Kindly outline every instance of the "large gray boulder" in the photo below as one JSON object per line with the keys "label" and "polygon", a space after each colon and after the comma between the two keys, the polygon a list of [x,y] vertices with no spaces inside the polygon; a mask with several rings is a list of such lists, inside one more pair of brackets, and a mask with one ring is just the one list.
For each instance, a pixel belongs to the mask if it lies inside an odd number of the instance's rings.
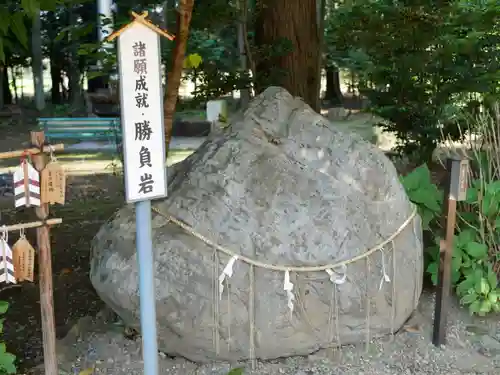
{"label": "large gray boulder", "polygon": [[[356,135],[339,129],[299,99],[280,88],[271,87],[252,101],[250,107],[231,121],[228,129],[213,135],[191,156],[169,171],[169,198],[154,202],[153,233],[159,349],[171,355],[180,355],[195,361],[246,359],[255,356],[264,359],[307,354],[325,347],[358,342],[398,330],[415,308],[421,292],[423,260],[420,221],[399,182],[395,168],[382,152]],[[140,328],[134,208],[126,205],[101,229],[92,244],[91,280],[99,295],[131,327]],[[200,239],[200,235],[242,257],[235,261],[232,277],[226,277],[221,299],[218,278],[231,257]],[[333,266],[310,272],[289,272],[294,287],[290,294],[283,289],[287,266],[321,266],[352,260],[346,267]],[[188,230],[167,219],[168,215],[189,225]],[[379,250],[365,252],[391,237],[395,237]],[[251,267],[244,257],[264,263]],[[288,307],[289,297],[293,298],[293,311]],[[273,271],[268,265],[286,266]]]}

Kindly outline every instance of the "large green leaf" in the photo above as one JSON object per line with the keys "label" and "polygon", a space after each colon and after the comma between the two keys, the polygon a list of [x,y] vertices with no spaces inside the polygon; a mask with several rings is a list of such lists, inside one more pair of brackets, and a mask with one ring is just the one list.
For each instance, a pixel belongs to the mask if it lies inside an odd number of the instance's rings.
{"label": "large green leaf", "polygon": [[402,178],[402,183],[407,191],[412,191],[417,190],[421,187],[425,188],[425,187],[431,183],[431,178],[430,171],[427,165],[423,164],[415,169],[411,172]]}
{"label": "large green leaf", "polygon": [[481,305],[481,301],[477,300],[475,301],[469,305],[469,312],[471,315],[476,314],[480,311]]}
{"label": "large green leaf", "polygon": [[[64,3],[64,0],[39,0],[39,8],[46,11],[53,10],[55,9],[57,4],[62,3]],[[81,3],[92,1],[93,0],[82,0]],[[31,0],[34,1],[38,1],[36,0]]]}
{"label": "large green leaf", "polygon": [[474,241],[469,243],[465,246],[465,251],[472,257],[477,259],[486,257],[488,253],[488,249],[487,245],[483,244]]}
{"label": "large green leaf", "polygon": [[4,353],[0,354],[0,367],[3,371],[3,373],[10,374],[15,374],[18,372],[14,363],[16,359],[16,358],[13,354],[4,352]]}
{"label": "large green leaf", "polygon": [[500,194],[500,181],[491,181],[486,187],[487,192],[494,195],[499,194]]}
{"label": "large green leaf", "polygon": [[0,21],[1,19],[0,26],[0,37],[1,39],[3,35],[6,35],[9,29],[9,13],[7,8],[1,7],[0,8]]}
{"label": "large green leaf", "polygon": [[39,9],[39,2],[35,0],[21,0],[21,6],[26,14],[30,17],[33,17]]}
{"label": "large green leaf", "polygon": [[478,299],[478,297],[476,293],[470,293],[472,294],[468,294],[461,298],[460,303],[463,304],[468,305],[474,302]]}
{"label": "large green leaf", "polygon": [[0,314],[5,314],[7,312],[9,305],[10,304],[6,301],[1,301],[0,299]]}
{"label": "large green leaf", "polygon": [[483,278],[475,285],[475,289],[477,294],[486,295],[490,292],[490,287],[487,280],[484,278]]}
{"label": "large green leaf", "polygon": [[475,240],[477,236],[477,234],[475,230],[471,228],[468,228],[461,231],[456,238],[456,242],[457,247],[464,249],[467,245]]}
{"label": "large green leaf", "polygon": [[498,303],[500,296],[498,292],[499,291],[493,290],[488,294],[488,298],[491,303],[494,304]]}
{"label": "large green leaf", "polygon": [[16,12],[11,15],[10,26],[11,30],[16,37],[19,42],[21,43],[24,48],[28,49],[28,37],[26,28],[24,22],[24,14],[20,12]]}
{"label": "large green leaf", "polygon": [[466,195],[466,199],[465,201],[470,204],[473,204],[477,202],[478,198],[478,191],[476,188],[472,187],[471,187],[467,189]]}
{"label": "large green leaf", "polygon": [[488,282],[492,290],[494,290],[497,288],[498,282],[496,273],[492,271],[491,267],[489,267],[487,275]]}
{"label": "large green leaf", "polygon": [[490,312],[492,308],[492,306],[491,302],[487,299],[486,299],[482,301],[481,304],[480,308],[479,313],[482,313],[479,315],[483,315]]}
{"label": "large green leaf", "polygon": [[460,296],[461,295],[469,294],[471,291],[475,293],[474,288],[475,284],[475,280],[473,277],[469,276],[459,283],[457,287],[457,292]]}

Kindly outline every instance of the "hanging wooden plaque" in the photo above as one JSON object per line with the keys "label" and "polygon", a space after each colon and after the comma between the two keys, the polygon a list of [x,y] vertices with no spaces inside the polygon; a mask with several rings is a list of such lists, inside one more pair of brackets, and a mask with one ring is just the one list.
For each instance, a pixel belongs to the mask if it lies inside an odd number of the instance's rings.
{"label": "hanging wooden plaque", "polygon": [[65,201],[66,179],[65,172],[61,164],[54,162],[50,162],[43,170],[41,173],[41,198],[43,203],[54,204],[56,203],[64,205]]}
{"label": "hanging wooden plaque", "polygon": [[28,241],[24,235],[22,235],[17,242],[13,245],[12,249],[14,261],[15,276],[18,281],[27,281],[34,282],[34,270],[35,254],[35,250]]}
{"label": "hanging wooden plaque", "polygon": [[14,277],[15,277],[17,281],[23,281],[24,279],[24,274],[22,270],[22,266],[24,263],[24,259],[25,255],[24,250],[18,243],[20,241],[18,241],[13,245],[12,250],[12,254],[14,270]]}

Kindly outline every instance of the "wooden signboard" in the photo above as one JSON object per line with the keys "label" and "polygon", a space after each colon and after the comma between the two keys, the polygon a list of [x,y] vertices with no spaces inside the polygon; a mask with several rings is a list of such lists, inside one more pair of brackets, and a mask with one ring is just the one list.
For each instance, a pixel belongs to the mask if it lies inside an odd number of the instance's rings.
{"label": "wooden signboard", "polygon": [[449,303],[449,297],[451,290],[451,266],[453,255],[453,240],[455,231],[457,202],[465,200],[468,186],[469,164],[467,159],[453,159],[449,158],[447,164],[447,169],[449,174],[447,187],[445,192],[443,212],[445,233],[445,239],[440,241],[439,266],[434,319],[433,336],[433,343],[437,346],[444,345],[446,341],[446,334],[447,314]]}
{"label": "wooden signboard", "polygon": [[163,111],[163,96],[161,84],[160,44],[159,33],[145,23],[136,21],[128,25],[120,32],[118,40],[118,54],[120,77],[121,99],[121,120],[123,137],[124,169],[127,202],[138,202],[167,196],[166,159]]}

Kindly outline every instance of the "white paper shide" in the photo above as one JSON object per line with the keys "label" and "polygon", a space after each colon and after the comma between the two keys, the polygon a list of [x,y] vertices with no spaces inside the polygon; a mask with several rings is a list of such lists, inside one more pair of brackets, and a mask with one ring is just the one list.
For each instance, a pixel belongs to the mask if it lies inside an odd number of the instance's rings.
{"label": "white paper shide", "polygon": [[118,40],[120,76],[122,125],[124,154],[126,194],[127,203],[152,199],[166,196],[167,192],[163,116],[159,47],[159,37],[157,33],[149,28],[137,22],[132,25],[121,34]]}

